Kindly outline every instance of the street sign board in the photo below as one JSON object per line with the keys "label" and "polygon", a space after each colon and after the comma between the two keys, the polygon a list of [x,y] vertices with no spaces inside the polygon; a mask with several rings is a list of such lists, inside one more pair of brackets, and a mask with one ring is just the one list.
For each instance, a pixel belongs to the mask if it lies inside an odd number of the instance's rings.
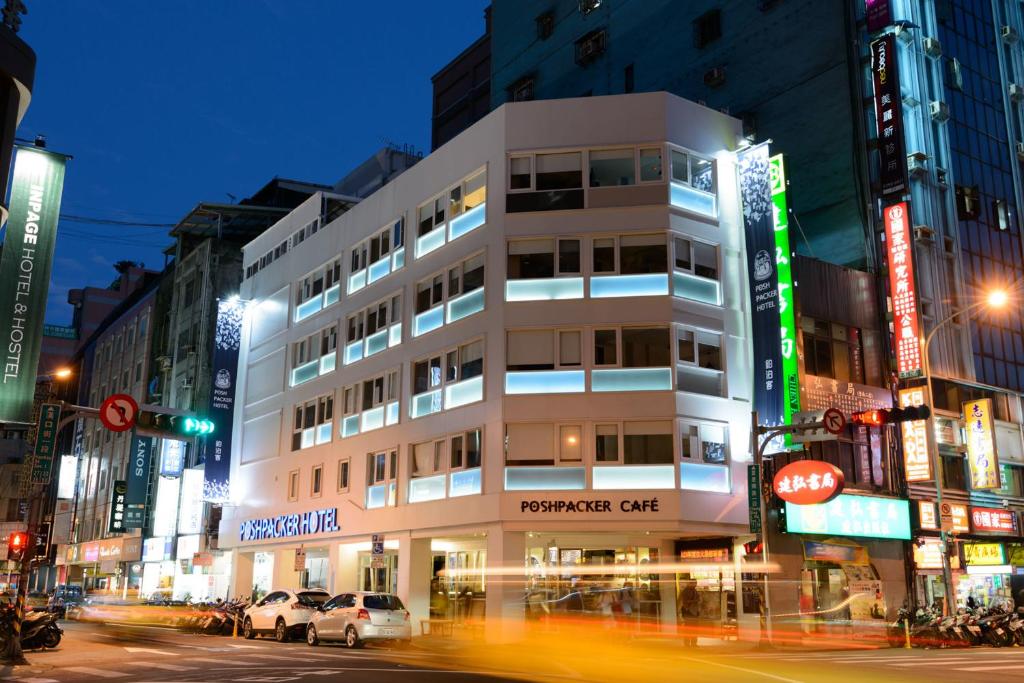
{"label": "street sign board", "polygon": [[372,540],[371,563],[372,568],[384,568],[384,534],[372,534]]}
{"label": "street sign board", "polygon": [[113,394],[104,400],[99,410],[99,416],[102,423],[109,431],[122,432],[130,430],[134,425],[139,412],[138,403],[128,394]]}
{"label": "street sign board", "polygon": [[37,424],[33,463],[31,475],[31,483],[49,483],[51,474],[57,434],[57,429],[60,418],[61,408],[60,404],[45,403],[40,406],[39,416]]}
{"label": "street sign board", "polygon": [[757,465],[751,464],[747,466],[748,480],[748,499],[749,521],[749,529],[751,533],[760,533],[762,528],[762,522],[760,504],[760,478]]}
{"label": "street sign board", "polygon": [[826,431],[834,435],[840,434],[846,425],[846,416],[838,409],[833,407],[826,410],[823,415],[823,422]]}
{"label": "street sign board", "polygon": [[[837,436],[825,430],[824,426],[818,426],[800,430],[794,432],[791,440],[795,443],[802,443],[837,440]],[[802,411],[793,414],[793,426],[808,425],[824,422],[825,411]]]}
{"label": "street sign board", "polygon": [[953,507],[950,503],[944,503],[939,506],[940,518],[940,527],[942,531],[949,532],[954,530],[955,523]]}
{"label": "street sign board", "polygon": [[797,460],[781,468],[776,474],[773,481],[773,490],[777,496],[788,503],[803,505],[825,503],[839,495],[843,489],[845,479],[842,470],[828,462],[813,460]]}
{"label": "street sign board", "polygon": [[303,547],[300,546],[295,552],[294,569],[297,573],[305,570],[306,556],[306,552]]}

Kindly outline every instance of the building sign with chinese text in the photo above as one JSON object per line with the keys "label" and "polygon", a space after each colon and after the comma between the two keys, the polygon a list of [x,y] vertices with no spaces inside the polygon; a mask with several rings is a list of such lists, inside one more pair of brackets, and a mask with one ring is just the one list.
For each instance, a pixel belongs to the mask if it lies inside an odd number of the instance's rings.
{"label": "building sign with chinese text", "polygon": [[[908,482],[928,481],[932,479],[932,471],[928,443],[927,420],[901,422],[905,476]],[[920,406],[925,403],[925,390],[922,386],[900,390],[898,395],[900,407]]]}
{"label": "building sign with chinese text", "polygon": [[989,532],[1013,535],[1018,534],[1017,527],[1016,515],[1012,510],[978,507],[971,507],[971,524],[975,532]]}
{"label": "building sign with chinese text", "polygon": [[967,444],[967,456],[971,480],[971,488],[977,490],[1001,488],[1000,471],[997,457],[991,399],[981,399],[963,403],[963,412],[966,424]]}
{"label": "building sign with chinese text", "polygon": [[934,538],[918,538],[913,547],[914,564],[919,569],[942,569],[943,565],[942,559],[941,540]]}
{"label": "building sign with chinese text", "polygon": [[902,194],[908,189],[902,115],[902,100],[899,83],[895,39],[893,34],[887,34],[871,43],[871,63],[873,78],[876,124],[880,164],[879,173],[882,195]]}
{"label": "building sign with chinese text", "polygon": [[213,342],[212,370],[213,384],[210,396],[209,417],[215,424],[214,433],[203,440],[204,456],[204,478],[203,500],[215,503],[224,503],[230,501],[230,482],[233,418],[241,332],[246,302],[235,299],[218,300],[216,326]]}
{"label": "building sign with chinese text", "polygon": [[110,533],[123,533],[125,530],[125,514],[127,490],[127,482],[123,480],[118,480],[113,482],[113,488],[110,513],[109,524],[108,528]]}
{"label": "building sign with chinese text", "polygon": [[[967,506],[963,504],[951,503],[943,503],[949,508],[952,521],[951,527],[945,530],[955,533],[967,533],[971,531]],[[923,501],[918,501],[919,525],[921,529],[930,530],[939,530],[939,520],[937,516],[936,504],[932,501]]]}
{"label": "building sign with chinese text", "polygon": [[781,379],[784,396],[784,424],[792,424],[792,415],[801,411],[801,403],[797,346],[797,333],[791,258],[792,253],[790,244],[786,190],[787,185],[783,157],[779,154],[769,158],[771,193],[773,208],[773,218],[780,324],[781,364]]}
{"label": "building sign with chinese text", "polygon": [[911,237],[909,206],[905,201],[884,208],[884,217],[888,267],[898,374],[902,378],[918,377],[921,373],[922,364],[919,321]]}
{"label": "building sign with chinese text", "polygon": [[787,533],[834,535],[909,540],[911,536],[908,500],[843,494],[826,503],[815,505],[797,505],[784,503]]}
{"label": "building sign with chinese text", "polygon": [[868,33],[875,33],[884,29],[892,23],[891,0],[865,0],[865,17]]}
{"label": "building sign with chinese text", "polygon": [[61,413],[61,404],[45,403],[40,406],[37,428],[31,479],[32,483],[48,484],[50,482],[59,421]]}
{"label": "building sign with chinese text", "polygon": [[1003,544],[999,543],[972,543],[968,542],[963,544],[964,559],[967,565],[979,566],[996,566],[1005,564],[1005,553]]}

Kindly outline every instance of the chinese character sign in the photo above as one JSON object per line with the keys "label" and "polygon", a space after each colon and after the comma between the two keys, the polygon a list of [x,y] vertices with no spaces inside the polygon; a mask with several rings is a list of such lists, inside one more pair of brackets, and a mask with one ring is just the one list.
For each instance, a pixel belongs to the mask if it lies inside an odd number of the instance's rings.
{"label": "chinese character sign", "polygon": [[992,508],[972,507],[971,512],[971,524],[975,532],[990,532],[1013,535],[1017,535],[1016,513],[1011,510]]}
{"label": "chinese character sign", "polygon": [[875,111],[880,165],[879,172],[882,195],[901,194],[907,190],[906,157],[903,137],[902,106],[896,57],[896,44],[893,34],[887,34],[871,43],[871,62],[873,78]]}
{"label": "chinese character sign", "polygon": [[792,424],[792,415],[801,410],[796,326],[790,242],[789,233],[785,170],[782,154],[769,157],[770,180],[778,286],[778,296],[780,323],[781,365],[781,379],[784,397],[785,424]]}
{"label": "chinese character sign", "polygon": [[[905,475],[908,482],[928,481],[932,479],[932,475],[928,444],[927,421],[923,420],[901,422]],[[925,404],[924,395],[925,391],[923,387],[899,390],[899,401],[900,407],[919,406]]]}
{"label": "chinese character sign", "polygon": [[873,33],[877,32],[892,24],[891,0],[865,0],[865,16],[868,32]]}
{"label": "chinese character sign", "polygon": [[1000,543],[964,543],[964,556],[965,560],[968,565],[976,565],[989,566],[1005,564],[1005,557],[1004,546]]}
{"label": "chinese character sign", "polygon": [[994,434],[991,399],[982,399],[963,403],[963,412],[966,425],[968,462],[971,478],[971,489],[1000,489],[1001,483]]}
{"label": "chinese character sign", "polygon": [[789,502],[785,503],[785,520],[788,533],[800,533],[867,537],[910,540],[909,501],[901,499],[842,494],[826,503],[814,505],[797,505]]}
{"label": "chinese character sign", "polygon": [[126,502],[128,486],[126,480],[118,480],[113,482],[113,488],[108,529],[112,533],[123,533],[126,529],[125,524]]}
{"label": "chinese character sign", "polygon": [[884,209],[888,269],[898,372],[901,378],[915,377],[921,374],[922,363],[916,285],[913,264],[909,209],[907,202],[900,202]]}

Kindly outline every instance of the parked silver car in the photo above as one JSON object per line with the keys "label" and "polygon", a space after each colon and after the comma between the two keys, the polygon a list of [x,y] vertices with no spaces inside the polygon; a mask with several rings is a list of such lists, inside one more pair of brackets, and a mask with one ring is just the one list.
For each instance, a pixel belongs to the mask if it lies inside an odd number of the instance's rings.
{"label": "parked silver car", "polygon": [[410,614],[398,597],[392,594],[368,592],[352,592],[337,595],[322,605],[312,616],[306,630],[307,645],[314,646],[326,641],[344,641],[348,647],[357,648],[367,641],[395,640],[404,643],[411,642],[411,631]]}

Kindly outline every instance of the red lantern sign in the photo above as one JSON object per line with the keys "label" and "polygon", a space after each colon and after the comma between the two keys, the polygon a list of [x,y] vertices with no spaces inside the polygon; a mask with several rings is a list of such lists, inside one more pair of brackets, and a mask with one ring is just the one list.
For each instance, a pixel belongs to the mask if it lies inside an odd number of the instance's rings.
{"label": "red lantern sign", "polygon": [[807,505],[825,503],[841,493],[844,485],[844,475],[840,469],[824,461],[803,460],[790,463],[777,472],[773,481],[773,489],[776,495],[784,501],[798,505]]}

